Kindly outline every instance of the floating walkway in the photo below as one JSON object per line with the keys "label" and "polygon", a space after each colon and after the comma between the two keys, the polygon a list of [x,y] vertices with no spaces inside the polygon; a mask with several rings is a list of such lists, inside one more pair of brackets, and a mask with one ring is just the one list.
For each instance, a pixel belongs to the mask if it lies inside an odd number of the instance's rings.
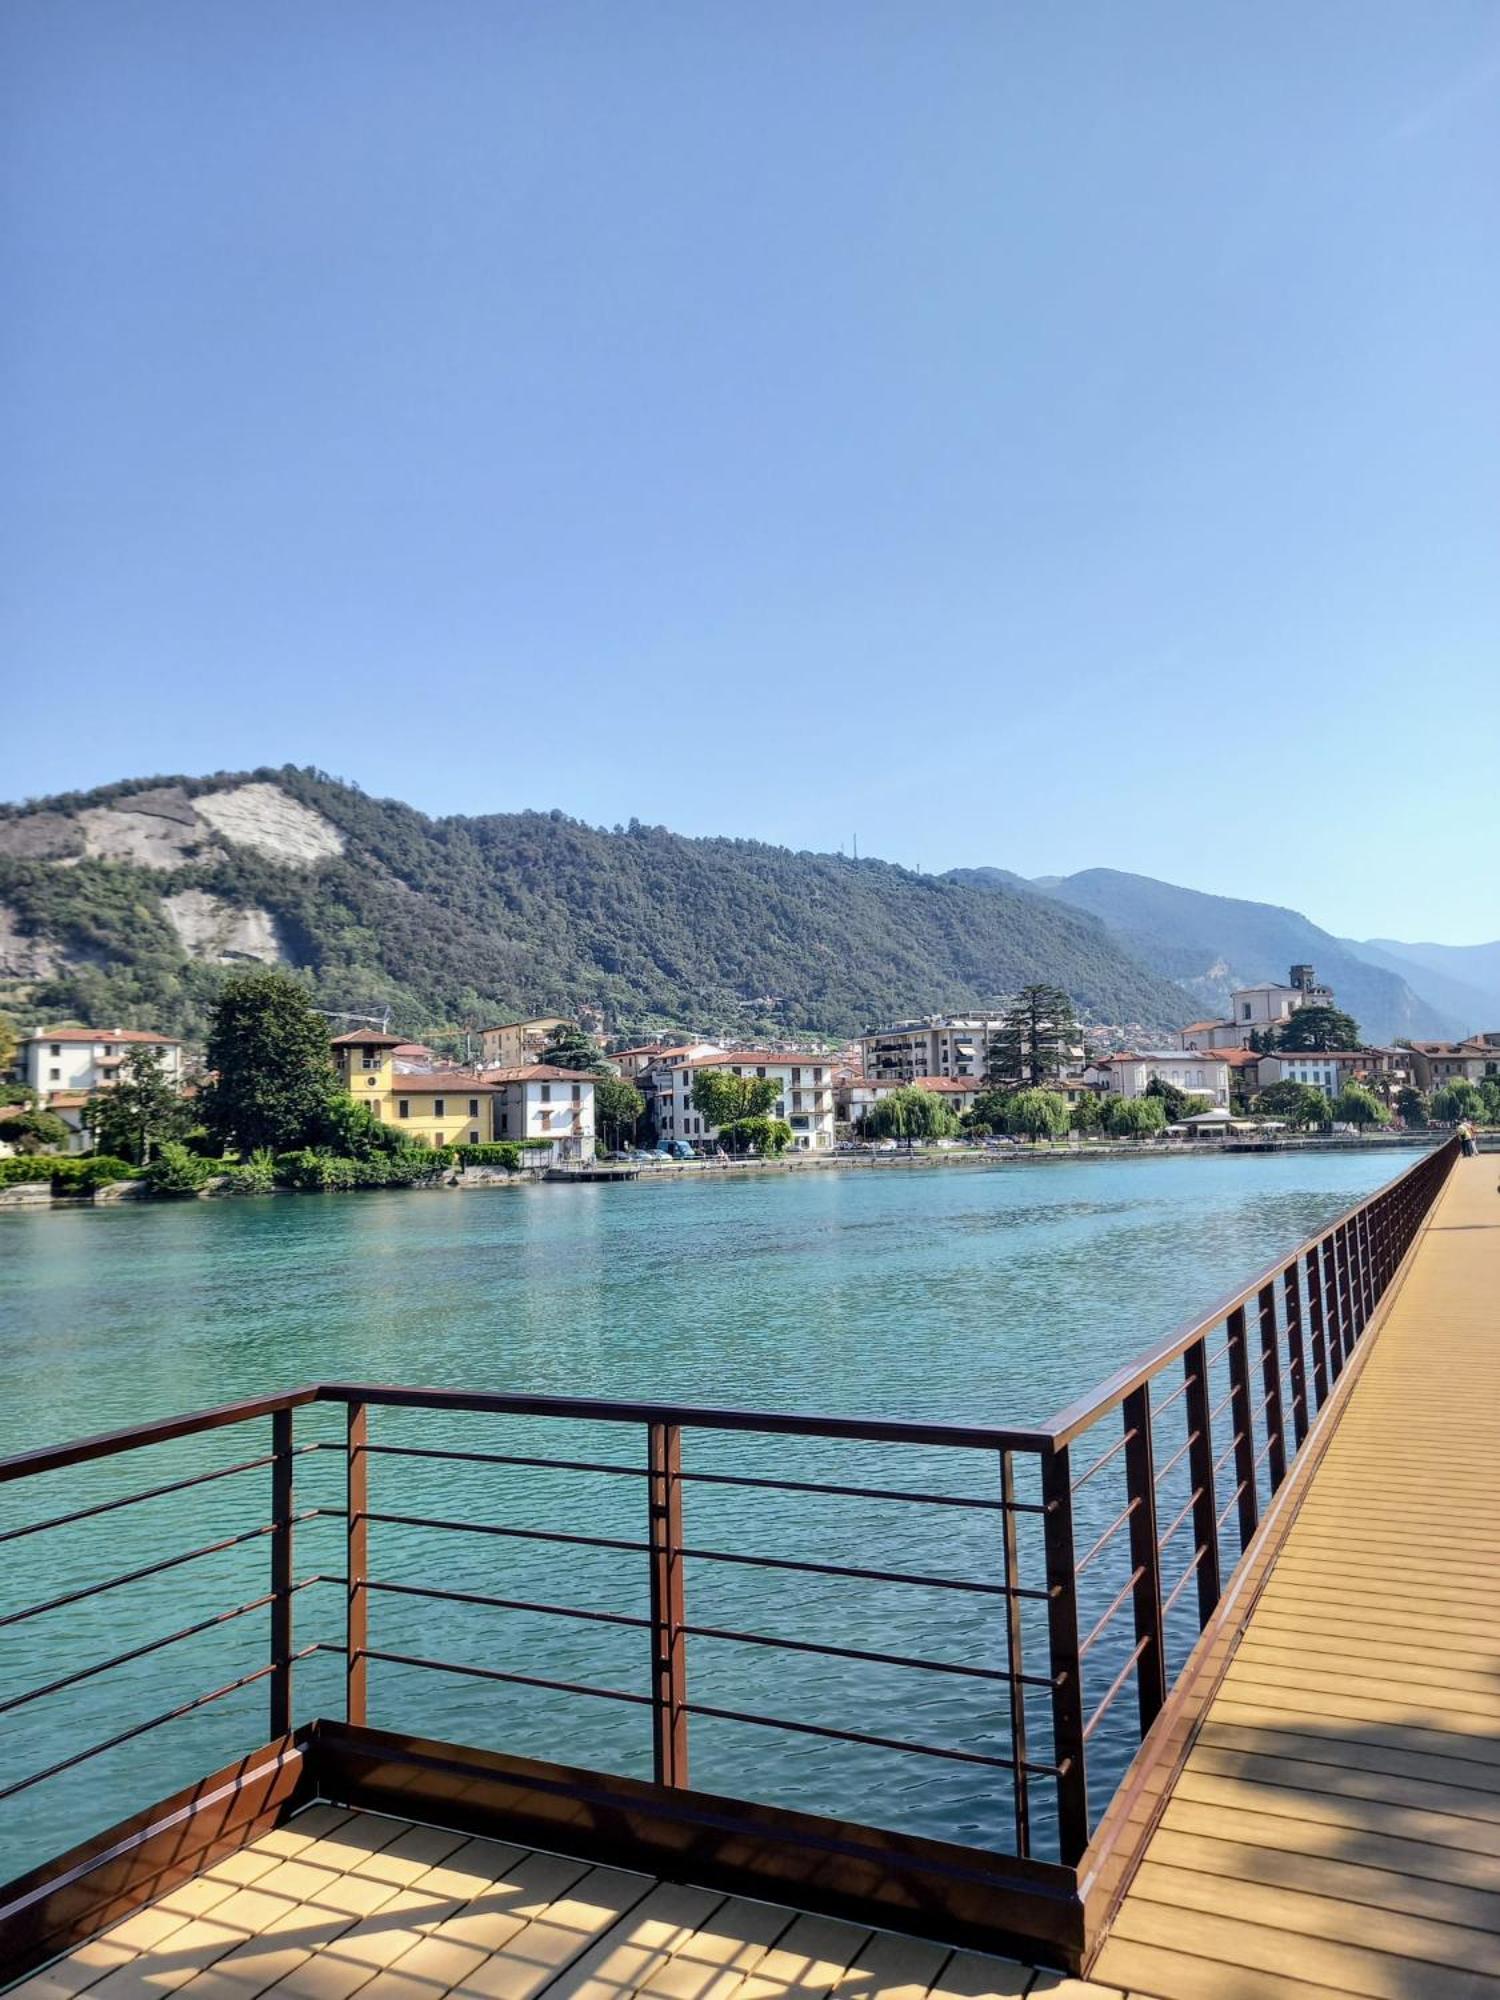
{"label": "floating walkway", "polygon": [[1473,2000],[1500,1993],[1500,1205],[1495,1158],[1457,1162],[1258,1600],[1091,1972],[1096,1982],[1163,2000],[1329,2000],[1334,1995],[1396,2000]]}

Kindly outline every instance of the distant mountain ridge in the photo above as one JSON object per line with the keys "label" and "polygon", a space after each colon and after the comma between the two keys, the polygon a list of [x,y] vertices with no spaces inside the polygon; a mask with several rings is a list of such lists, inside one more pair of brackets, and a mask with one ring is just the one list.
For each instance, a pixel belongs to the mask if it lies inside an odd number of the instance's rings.
{"label": "distant mountain ridge", "polygon": [[969,886],[890,865],[725,838],[692,839],[636,822],[610,831],[544,811],[433,819],[398,801],[376,799],[311,769],[287,768],[210,776],[143,779],[0,809],[0,1006],[29,1022],[67,1019],[198,1032],[226,964],[276,962],[304,971],[319,1006],[364,1013],[391,1007],[395,1027],[423,1036],[532,1013],[598,1010],[612,1027],[692,1026],[736,1033],[852,1033],[892,1017],[981,1006],[1033,979],[1062,984],[1091,1018],[1167,1033],[1193,1012],[1181,990],[1143,966],[1092,916],[1014,889]]}
{"label": "distant mountain ridge", "polygon": [[1345,940],[1346,946],[1357,955],[1399,973],[1452,1018],[1466,1022],[1468,1031],[1493,1027],[1500,1018],[1500,942],[1467,946],[1405,943],[1391,939]]}
{"label": "distant mountain ridge", "polygon": [[1372,1040],[1447,1038],[1474,1025],[1423,985],[1418,966],[1402,967],[1328,933],[1294,910],[1242,899],[1213,895],[1122,871],[1094,868],[1063,877],[1020,878],[998,868],[952,870],[950,880],[1057,900],[1097,918],[1132,955],[1191,994],[1204,1017],[1224,1014],[1231,988],[1266,980],[1286,981],[1290,964],[1309,961]]}

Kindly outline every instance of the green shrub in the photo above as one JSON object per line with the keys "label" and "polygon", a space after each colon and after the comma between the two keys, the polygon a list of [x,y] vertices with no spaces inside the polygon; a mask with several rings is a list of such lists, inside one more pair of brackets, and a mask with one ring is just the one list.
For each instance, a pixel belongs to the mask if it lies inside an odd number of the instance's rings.
{"label": "green shrub", "polygon": [[71,1162],[59,1156],[31,1155],[0,1159],[0,1187],[52,1180],[54,1168],[70,1166]]}
{"label": "green shrub", "polygon": [[489,1143],[459,1146],[456,1150],[459,1163],[464,1166],[492,1166],[514,1171],[521,1166],[522,1146],[513,1140]]}
{"label": "green shrub", "polygon": [[127,1162],[109,1155],[83,1156],[37,1154],[0,1160],[0,1186],[49,1181],[55,1195],[89,1195],[104,1184],[135,1176],[138,1171]]}
{"label": "green shrub", "polygon": [[141,1170],[119,1157],[105,1154],[92,1156],[69,1164],[78,1167],[75,1184],[80,1193],[91,1194],[109,1184],[138,1177]]}
{"label": "green shrub", "polygon": [[143,1171],[141,1176],[154,1198],[183,1198],[198,1195],[215,1175],[217,1163],[202,1158],[181,1142],[169,1141],[164,1143],[158,1155]]}
{"label": "green shrub", "polygon": [[244,1159],[225,1169],[223,1192],[233,1195],[260,1195],[272,1192],[275,1184],[275,1158],[269,1148],[257,1148]]}
{"label": "green shrub", "polygon": [[275,1184],[299,1190],[338,1191],[367,1187],[402,1187],[430,1177],[453,1164],[450,1150],[409,1147],[395,1154],[367,1159],[344,1158],[309,1147],[276,1155],[273,1168]]}

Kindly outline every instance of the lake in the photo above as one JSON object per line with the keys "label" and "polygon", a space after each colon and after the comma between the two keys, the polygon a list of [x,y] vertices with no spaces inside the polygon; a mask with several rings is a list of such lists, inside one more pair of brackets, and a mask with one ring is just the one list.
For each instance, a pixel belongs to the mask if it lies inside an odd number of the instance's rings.
{"label": "lake", "polygon": [[[1385,1151],[1029,1162],[423,1193],[394,1192],[0,1214],[0,1453],[321,1378],[1017,1424],[1038,1421],[1411,1162],[1411,1153]],[[990,1772],[705,1718],[693,1724],[694,1784],[967,1840],[1004,1840],[1010,1795]],[[690,1620],[962,1661],[993,1656],[1001,1622],[992,1602],[704,1563],[689,1565]],[[920,1694],[893,1670],[704,1640],[693,1645],[694,1700],[993,1749],[1002,1741],[993,1686],[932,1676]],[[912,1523],[938,1509],[827,1503],[739,1488],[693,1487],[689,1541],[900,1568],[994,1575],[993,1515]],[[622,1703],[472,1681],[378,1662],[371,1667],[371,1722],[649,1775],[645,1713]],[[15,1796],[0,1815],[0,1873],[95,1829],[102,1764],[117,1817],[265,1738],[263,1682]],[[0,1628],[0,1702],[84,1662],[98,1661],[264,1592],[266,1543],[250,1542],[126,1589]],[[254,1668],[265,1659],[265,1616],[257,1611],[7,1715],[0,1791],[41,1767]],[[8,1546],[0,1615],[264,1521],[265,1474],[245,1474]],[[372,1611],[372,1644],[392,1651],[508,1665],[542,1676],[639,1692],[646,1682],[642,1632],[390,1596]],[[380,1526],[372,1531],[372,1573],[588,1608],[640,1611],[640,1557]],[[376,1458],[373,1507],[639,1538],[639,1480]],[[686,1446],[702,1468],[988,1493],[995,1469],[970,1452],[892,1456],[893,1448],[731,1438],[721,1433]],[[263,1424],[5,1488],[0,1529],[264,1452]],[[639,1432],[560,1424],[377,1412],[379,1441],[641,1462]],[[298,1714],[340,1713],[342,1661],[324,1652],[298,1666]],[[343,1523],[330,1515],[298,1530],[298,1573],[341,1570]],[[330,1583],[298,1596],[298,1642],[338,1639],[342,1592]],[[298,1461],[298,1505],[341,1503],[342,1459],[331,1449]],[[1108,1790],[1131,1748],[1125,1731],[1098,1740],[1097,1783]],[[298,1442],[336,1438],[338,1411],[299,1414]]]}

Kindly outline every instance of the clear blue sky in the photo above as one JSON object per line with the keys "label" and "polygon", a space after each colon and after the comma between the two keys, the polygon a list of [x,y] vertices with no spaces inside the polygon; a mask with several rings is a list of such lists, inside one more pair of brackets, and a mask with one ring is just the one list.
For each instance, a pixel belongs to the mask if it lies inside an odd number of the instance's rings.
{"label": "clear blue sky", "polygon": [[883,855],[928,868],[992,862],[1031,874],[1107,864],[1296,905],[1337,930],[1468,942],[1500,933],[1495,799],[1500,709],[1500,5],[1454,0],[1172,5],[651,0],[11,0],[0,14],[0,538],[4,551],[0,797],[34,795],[141,773],[311,761],[435,813],[554,805],[598,823],[631,818]]}

